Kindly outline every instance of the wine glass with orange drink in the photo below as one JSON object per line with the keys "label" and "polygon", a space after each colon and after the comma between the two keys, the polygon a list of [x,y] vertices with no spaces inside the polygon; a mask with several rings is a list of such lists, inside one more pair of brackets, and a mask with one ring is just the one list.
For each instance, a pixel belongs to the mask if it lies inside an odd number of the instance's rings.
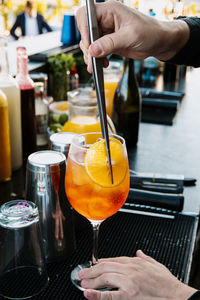
{"label": "wine glass with orange drink", "polygon": [[109,135],[110,150],[113,176],[113,184],[110,175],[110,170],[107,158],[105,139],[103,139],[101,133],[86,133],[75,136],[72,141],[69,152],[65,180],[65,190],[69,201],[73,208],[80,214],[89,220],[92,225],[93,231],[93,250],[91,262],[88,262],[78,266],[71,272],[71,280],[79,289],[84,290],[81,286],[81,282],[78,276],[78,272],[83,268],[89,267],[98,263],[98,255],[97,251],[98,245],[98,238],[99,226],[104,220],[113,215],[122,207],[128,195],[129,189],[129,170],[127,153],[125,141],[122,137],[112,134]]}

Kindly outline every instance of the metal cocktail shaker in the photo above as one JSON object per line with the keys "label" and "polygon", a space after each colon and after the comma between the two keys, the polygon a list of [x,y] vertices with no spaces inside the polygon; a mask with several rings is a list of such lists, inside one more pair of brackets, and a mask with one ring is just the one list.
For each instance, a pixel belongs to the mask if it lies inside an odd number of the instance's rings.
{"label": "metal cocktail shaker", "polygon": [[60,133],[55,133],[50,136],[50,149],[55,151],[62,152],[66,157],[67,160],[69,150],[72,140],[77,135],[76,133],[68,132],[58,132]]}
{"label": "metal cocktail shaker", "polygon": [[[62,152],[66,157],[66,162],[67,162],[70,145],[71,145],[73,138],[78,136],[78,134],[70,132],[58,132],[60,133],[55,133],[50,136],[50,149],[55,151]],[[82,216],[71,207],[72,210],[73,220],[75,231],[76,233],[83,230],[88,227],[88,222],[86,218]],[[84,144],[84,137],[79,136],[79,140],[80,138]]]}
{"label": "metal cocktail shaker", "polygon": [[72,210],[66,197],[65,193],[64,182],[65,178],[66,158],[64,154],[60,152],[48,150],[44,151],[39,151],[29,155],[27,162],[26,175],[26,181],[25,196],[28,201],[32,201],[38,206],[44,247],[45,257],[47,262],[64,260],[75,251],[75,237],[72,216]]}

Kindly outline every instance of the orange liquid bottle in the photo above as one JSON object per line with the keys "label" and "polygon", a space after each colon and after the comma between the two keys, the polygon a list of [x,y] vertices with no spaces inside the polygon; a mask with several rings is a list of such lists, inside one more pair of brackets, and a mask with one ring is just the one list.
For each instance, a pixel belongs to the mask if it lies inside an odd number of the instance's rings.
{"label": "orange liquid bottle", "polygon": [[108,114],[110,118],[112,118],[113,104],[115,92],[118,84],[118,80],[117,78],[113,78],[113,79],[109,81],[108,79],[104,82],[105,92],[106,102],[106,106],[107,114]]}
{"label": "orange liquid bottle", "polygon": [[105,70],[104,71],[104,82],[106,106],[107,114],[108,114],[110,118],[112,118],[113,106],[114,98],[115,94],[119,81],[120,81],[122,72],[120,62],[116,69],[112,67],[112,61],[111,63],[111,67]]}
{"label": "orange liquid bottle", "polygon": [[11,177],[11,160],[10,141],[9,127],[8,112],[8,104],[7,99],[4,93],[0,90],[0,182],[9,180]]}

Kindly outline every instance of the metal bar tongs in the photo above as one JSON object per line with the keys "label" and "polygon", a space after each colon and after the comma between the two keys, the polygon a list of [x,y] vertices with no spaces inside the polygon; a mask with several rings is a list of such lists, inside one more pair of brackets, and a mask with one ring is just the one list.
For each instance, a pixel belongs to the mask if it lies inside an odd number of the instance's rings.
{"label": "metal bar tongs", "polygon": [[[91,57],[92,61],[92,66],[94,81],[97,97],[100,119],[102,135],[105,140],[107,156],[110,170],[111,181],[113,184],[113,175],[111,162],[110,149],[108,131],[107,117],[106,110],[105,98],[104,85],[103,66],[103,62],[101,58],[97,58]],[[87,14],[90,43],[92,43],[99,38],[98,24],[97,20],[95,4],[94,5],[94,0],[86,0]]]}

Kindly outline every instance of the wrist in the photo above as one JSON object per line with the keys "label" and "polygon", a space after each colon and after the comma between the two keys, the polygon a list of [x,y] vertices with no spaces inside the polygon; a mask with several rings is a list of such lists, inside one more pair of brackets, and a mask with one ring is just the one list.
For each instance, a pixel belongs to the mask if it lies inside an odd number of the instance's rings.
{"label": "wrist", "polygon": [[160,34],[161,38],[160,43],[161,46],[160,49],[158,48],[159,53],[155,56],[159,59],[164,61],[168,60],[176,55],[185,45],[189,39],[190,33],[189,26],[184,21],[180,20],[175,20],[173,21],[164,21],[160,22]]}
{"label": "wrist", "polygon": [[[175,295],[174,299],[179,300],[179,299],[182,300],[191,300],[189,299],[193,300],[194,299],[192,298],[190,298],[193,294],[197,292],[197,290],[187,285],[180,282],[178,283],[181,283],[177,286],[177,290],[176,288],[174,295],[175,293]],[[195,297],[194,300],[197,300],[196,299]]]}
{"label": "wrist", "polygon": [[200,289],[199,291],[195,291],[187,300],[196,300],[200,299]]}

